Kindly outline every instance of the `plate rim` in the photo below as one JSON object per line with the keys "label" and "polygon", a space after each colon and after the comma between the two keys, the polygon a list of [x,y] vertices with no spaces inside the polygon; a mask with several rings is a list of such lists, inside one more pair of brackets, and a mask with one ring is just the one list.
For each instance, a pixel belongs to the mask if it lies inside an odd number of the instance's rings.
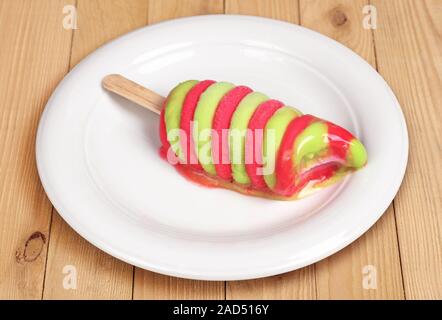
{"label": "plate rim", "polygon": [[[283,21],[267,18],[250,16],[215,14],[180,18],[161,22],[139,28],[123,35],[107,43],[95,50],[84,58],[73,68],[69,71],[58,85],[47,102],[38,124],[35,149],[37,168],[38,173],[44,189],[52,205],[67,223],[82,237],[101,250],[121,260],[141,268],[168,275],[192,279],[217,281],[222,280],[241,280],[259,278],[295,270],[317,262],[341,250],[361,236],[372,227],[385,212],[397,193],[404,178],[407,166],[409,150],[409,140],[406,120],[399,103],[391,88],[379,73],[366,61],[355,52],[337,41],[310,29]],[[210,276],[197,274],[190,272],[180,272],[179,267],[170,269],[149,264],[126,255],[117,248],[107,245],[86,232],[82,228],[67,212],[69,212],[56,197],[45,177],[46,174],[42,168],[42,161],[39,151],[43,142],[41,132],[44,127],[49,107],[59,89],[74,74],[77,67],[90,57],[111,46],[116,42],[129,37],[148,28],[158,27],[164,24],[173,24],[179,21],[213,19],[214,17],[224,19],[253,20],[263,20],[272,23],[283,24],[295,29],[321,37],[350,52],[372,70],[383,84],[398,114],[398,119],[401,123],[402,132],[401,167],[398,171],[391,188],[393,196],[384,197],[393,199],[386,205],[382,206],[383,210],[377,210],[378,214],[372,216],[372,221],[364,223],[359,229],[332,250],[325,251],[314,259],[301,263],[291,262],[284,265],[275,266],[266,270],[255,270],[228,276],[224,275],[214,275]],[[388,201],[380,201],[383,203]]]}

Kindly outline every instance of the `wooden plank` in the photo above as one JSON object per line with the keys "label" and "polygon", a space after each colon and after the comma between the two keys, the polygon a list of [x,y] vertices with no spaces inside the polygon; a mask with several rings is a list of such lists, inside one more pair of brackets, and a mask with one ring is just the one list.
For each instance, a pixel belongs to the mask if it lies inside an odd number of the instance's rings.
{"label": "wooden plank", "polygon": [[[86,242],[65,223],[58,214],[54,212],[50,240],[44,295],[44,299],[132,299],[133,267],[108,255]],[[106,42],[136,28],[145,25],[147,18],[147,0],[133,0],[129,1],[119,0],[78,0],[78,28],[74,33],[70,66],[73,66],[89,53]],[[71,269],[63,270],[67,266],[74,266],[77,274],[77,289],[64,289],[63,280],[72,274]]]}
{"label": "wooden plank", "polygon": [[363,15],[362,10],[364,6],[368,4],[368,0],[300,0],[300,7],[301,25],[319,32],[338,41],[351,49],[361,56],[373,66],[375,67],[375,59],[372,33],[371,29],[364,29],[362,25]]}
{"label": "wooden plank", "polygon": [[[346,248],[334,255],[317,263],[316,268],[318,299],[404,299],[401,274],[401,270],[396,236],[394,214],[393,207],[391,206],[384,215],[368,232],[355,242]],[[364,288],[364,279],[368,279],[372,276],[376,277],[376,288],[371,288],[370,284]]]}
{"label": "wooden plank", "polygon": [[[134,299],[224,299],[225,294],[224,289],[224,282],[214,282],[190,280],[166,276],[137,268],[135,269],[134,294]],[[149,0],[149,24],[169,19],[186,16],[206,14],[214,14],[223,12],[223,0]]]}
{"label": "wooden plank", "polygon": [[378,27],[374,32],[379,71],[391,86],[399,100],[407,121],[410,143],[409,159],[406,177],[395,200],[395,208],[405,288],[406,299],[442,299],[442,217],[441,213],[442,203],[442,168],[440,164],[442,156],[442,117],[441,113],[442,97],[442,49],[441,42],[442,20],[442,1],[382,1],[374,0],[373,4],[378,10]]}
{"label": "wooden plank", "polygon": [[44,299],[132,299],[133,267],[110,256],[93,246],[81,237],[65,223],[63,219],[54,211],[51,229],[46,276],[44,291]]}
{"label": "wooden plank", "polygon": [[[314,267],[310,266],[299,270],[272,277],[260,279],[244,281],[236,281],[228,282],[226,288],[226,299],[312,299],[316,298],[315,287],[315,276]],[[275,1],[267,0],[226,0],[226,13],[231,14],[242,14],[260,16],[283,20],[294,23],[298,23],[299,19],[298,6],[298,1],[288,0],[279,0]]]}
{"label": "wooden plank", "polygon": [[96,0],[92,1],[84,0],[78,0],[78,30],[75,30],[74,35],[71,62],[71,67],[75,66],[79,61],[94,50],[111,40],[130,31],[143,26],[146,24],[148,11],[148,0]]}
{"label": "wooden plank", "polygon": [[[391,205],[379,222],[358,240],[340,252],[316,264],[317,289],[318,299],[403,299],[403,292],[400,263],[393,206]],[[300,5],[302,25],[328,36],[342,43],[357,53],[375,67],[376,65],[372,33],[371,29],[364,29],[362,25],[363,15],[362,8],[368,4],[368,0],[317,0],[309,1],[301,0]],[[363,284],[363,280],[370,276],[374,276],[375,271],[377,290]]]}
{"label": "wooden plank", "polygon": [[178,299],[189,300],[206,299],[215,300],[224,299],[225,294],[224,289],[224,282],[220,281],[202,281],[185,279],[167,276],[137,268],[135,271],[134,294],[134,299],[140,300],[143,299],[164,299],[173,300]]}
{"label": "wooden plank", "polygon": [[266,17],[285,21],[297,24],[299,24],[299,7],[298,0],[226,0],[225,14],[238,14],[258,16]]}
{"label": "wooden plank", "polygon": [[166,20],[182,17],[209,14],[222,14],[224,9],[223,0],[149,0],[149,24],[151,24]]}
{"label": "wooden plank", "polygon": [[309,266],[295,271],[271,277],[268,277],[260,279],[240,281],[233,281],[227,282],[226,291],[226,299],[244,299],[248,300],[259,299],[279,299],[283,300],[296,299],[316,299],[315,286],[315,270],[313,266]]}
{"label": "wooden plank", "polygon": [[67,0],[53,1],[0,1],[0,37],[1,41],[0,60],[0,213],[0,299],[41,299],[51,212],[52,207],[43,190],[37,174],[35,162],[35,135],[40,115],[49,96],[57,84],[68,71],[71,31],[62,29],[62,7],[72,2]]}

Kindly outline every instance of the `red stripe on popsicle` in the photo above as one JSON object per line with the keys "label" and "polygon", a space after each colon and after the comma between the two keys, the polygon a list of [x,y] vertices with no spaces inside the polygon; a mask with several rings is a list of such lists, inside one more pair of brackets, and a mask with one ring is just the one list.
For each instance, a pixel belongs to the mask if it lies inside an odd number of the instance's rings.
{"label": "red stripe on popsicle", "polygon": [[[248,160],[245,164],[246,171],[251,181],[252,186],[258,189],[268,189],[263,176],[258,174],[258,169],[263,167],[262,155],[263,133],[265,126],[270,118],[277,110],[283,106],[283,102],[271,99],[273,100],[268,100],[260,104],[253,114],[248,125],[249,132],[246,136],[245,145],[245,159]],[[260,135],[258,130],[262,130]]]}
{"label": "red stripe on popsicle", "polygon": [[300,191],[311,181],[315,181],[315,185],[325,181],[333,177],[336,172],[340,167],[339,163],[333,162],[329,162],[331,163],[326,163],[313,168],[300,176],[298,184],[295,187],[292,194],[294,194]]}
{"label": "red stripe on popsicle", "polygon": [[[212,145],[212,156],[215,161],[215,167],[217,175],[220,179],[231,180],[232,178],[232,174],[230,162],[228,136],[227,134],[223,134],[223,130],[229,130],[231,119],[235,110],[242,99],[253,90],[245,86],[237,86],[228,92],[220,101],[215,112],[212,124],[212,128],[216,133],[220,139],[213,139],[213,141],[218,140],[219,143]],[[218,154],[219,159],[214,159]]]}
{"label": "red stripe on popsicle", "polygon": [[198,102],[201,95],[211,84],[216,82],[212,80],[205,80],[196,84],[187,94],[183,103],[181,114],[180,123],[180,127],[181,131],[180,134],[181,138],[180,138],[184,156],[187,164],[191,165],[195,169],[202,170],[201,164],[197,162],[199,161],[195,152],[194,141],[192,137],[191,126],[191,121],[193,120],[196,107]]}
{"label": "red stripe on popsicle", "polygon": [[347,157],[348,149],[349,151],[350,141],[355,138],[350,132],[343,128],[337,125],[330,122],[326,121],[326,126],[327,124],[328,130],[329,148],[332,155],[337,157],[345,161],[346,161]]}
{"label": "red stripe on popsicle", "polygon": [[278,151],[277,156],[275,172],[276,176],[276,183],[274,191],[279,194],[289,196],[293,194],[297,191],[297,187],[295,183],[297,173],[293,165],[292,157],[294,152],[293,150],[296,138],[298,137],[301,132],[317,119],[313,116],[309,115],[303,115],[292,120],[288,126],[285,132]]}
{"label": "red stripe on popsicle", "polygon": [[165,107],[167,100],[165,100],[160,114],[159,132],[160,140],[162,145],[160,149],[160,155],[165,159],[167,156],[167,152],[170,146],[170,144],[168,140],[167,139],[167,134],[165,122]]}

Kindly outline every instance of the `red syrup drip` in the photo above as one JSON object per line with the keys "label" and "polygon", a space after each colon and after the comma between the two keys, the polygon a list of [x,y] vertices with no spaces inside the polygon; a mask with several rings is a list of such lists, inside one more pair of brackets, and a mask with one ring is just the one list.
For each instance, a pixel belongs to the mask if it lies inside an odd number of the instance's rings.
{"label": "red syrup drip", "polygon": [[187,180],[197,184],[204,187],[211,188],[215,188],[220,187],[220,186],[216,179],[212,179],[207,176],[204,172],[200,171],[198,171],[187,165],[177,164],[178,165],[174,165],[174,166],[178,173],[182,176]]}
{"label": "red syrup drip", "polygon": [[173,164],[168,161],[167,152],[168,154],[169,147],[163,145],[159,148],[158,153],[161,158],[168,163],[173,166],[180,175],[189,181],[197,184],[204,187],[213,188],[220,187],[216,180],[207,176],[204,172],[193,167],[189,165],[179,163]]}
{"label": "red syrup drip", "polygon": [[[258,190],[251,187],[245,187],[232,182],[227,181],[223,179],[207,175],[204,171],[198,170],[191,166],[179,163],[175,164],[171,164],[167,159],[167,151],[168,149],[163,146],[159,150],[159,154],[162,159],[172,165],[179,174],[188,181],[207,188],[221,188],[234,191],[237,191],[243,194],[248,195],[256,196],[258,195],[273,199],[289,199],[292,197],[277,194],[269,190]],[[336,172],[339,168],[339,164],[335,163],[325,163],[314,168],[302,174],[299,182],[296,186],[292,196],[297,194],[311,181],[316,181],[316,184],[321,183],[333,177]]]}
{"label": "red syrup drip", "polygon": [[295,194],[299,192],[311,181],[316,181],[316,185],[326,181],[334,176],[336,172],[340,168],[340,164],[333,162],[319,165],[308,171],[300,176],[300,180],[298,184],[297,184],[295,188],[294,193]]}
{"label": "red syrup drip", "polygon": [[227,181],[223,179],[218,177],[210,176],[203,171],[196,169],[192,166],[184,164],[179,163],[173,164],[168,161],[167,156],[168,149],[163,146],[159,148],[159,156],[164,160],[174,167],[178,174],[190,182],[192,182],[200,186],[208,188],[220,188],[239,192],[246,195],[257,196],[265,196],[269,198],[281,198],[281,196],[274,193],[270,191],[265,190],[257,190],[247,186],[240,185],[236,183],[231,181]]}

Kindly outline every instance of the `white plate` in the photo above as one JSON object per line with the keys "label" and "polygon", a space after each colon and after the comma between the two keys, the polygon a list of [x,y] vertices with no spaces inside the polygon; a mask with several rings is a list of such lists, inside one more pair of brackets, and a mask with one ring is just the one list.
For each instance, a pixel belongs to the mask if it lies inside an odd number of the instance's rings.
{"label": "white plate", "polygon": [[[140,267],[165,274],[188,278],[212,280],[229,280],[262,277],[297,269],[322,259],[345,247],[369,229],[388,207],[399,187],[405,171],[408,152],[408,139],[405,121],[399,105],[389,87],[373,68],[353,52],[331,39],[299,26],[263,18],[221,15],[186,18],[163,23],[137,30],[100,48],[75,67],[59,85],[47,105],[40,122],[37,138],[37,164],[42,183],[55,208],[77,232],[97,247],[122,260]],[[158,116],[106,92],[101,87],[101,78],[110,73],[120,73],[164,95],[180,81],[187,79],[216,79],[247,85],[309,113],[328,119],[347,128],[361,138],[368,151],[369,161],[366,167],[341,183],[300,201],[282,202],[249,197],[225,190],[204,188],[186,181],[168,164],[159,157]]]}

